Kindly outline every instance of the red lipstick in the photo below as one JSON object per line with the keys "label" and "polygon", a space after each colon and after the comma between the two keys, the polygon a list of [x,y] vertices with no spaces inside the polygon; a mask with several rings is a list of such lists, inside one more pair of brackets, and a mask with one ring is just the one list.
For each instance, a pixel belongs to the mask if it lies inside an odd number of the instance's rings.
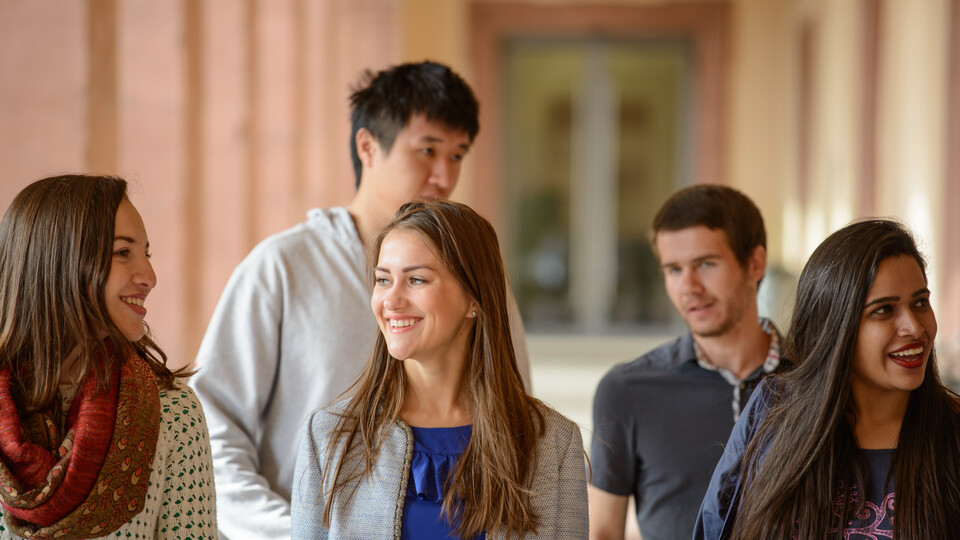
{"label": "red lipstick", "polygon": [[912,369],[922,367],[925,359],[926,347],[924,343],[919,341],[911,343],[892,351],[887,355],[890,360],[904,368]]}

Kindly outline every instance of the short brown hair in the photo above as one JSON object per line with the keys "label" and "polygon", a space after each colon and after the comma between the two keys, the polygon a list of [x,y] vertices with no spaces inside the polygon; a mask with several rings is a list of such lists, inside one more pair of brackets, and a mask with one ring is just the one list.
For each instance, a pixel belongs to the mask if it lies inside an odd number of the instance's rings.
{"label": "short brown hair", "polygon": [[766,248],[766,233],[763,219],[759,210],[749,198],[738,190],[723,185],[701,184],[685,188],[675,193],[664,203],[653,220],[652,237],[654,247],[656,251],[656,238],[660,231],[675,231],[697,226],[703,226],[713,230],[721,230],[725,232],[732,252],[743,267],[757,246]]}

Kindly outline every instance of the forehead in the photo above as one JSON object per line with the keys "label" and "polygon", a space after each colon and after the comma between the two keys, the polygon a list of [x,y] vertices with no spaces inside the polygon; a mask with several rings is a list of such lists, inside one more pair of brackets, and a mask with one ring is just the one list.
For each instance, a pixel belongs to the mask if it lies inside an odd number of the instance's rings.
{"label": "forehead", "polygon": [[134,238],[141,237],[146,237],[145,227],[142,218],[137,210],[134,206],[128,199],[124,198],[119,205],[116,216],[115,227],[115,235],[120,235]]}
{"label": "forehead", "polygon": [[656,246],[661,262],[665,264],[695,259],[707,256],[733,257],[733,253],[725,231],[721,229],[712,229],[700,225],[696,226],[670,231],[659,231],[656,236]]}
{"label": "forehead", "polygon": [[450,128],[445,124],[436,120],[428,119],[423,113],[414,113],[409,119],[402,129],[398,133],[397,138],[408,138],[412,139],[431,138],[441,139],[445,142],[458,145],[469,146],[470,142],[470,138],[467,132],[462,130]]}
{"label": "forehead", "polygon": [[394,229],[388,233],[381,244],[378,256],[378,266],[387,266],[393,264],[398,264],[406,266],[413,264],[428,265],[435,268],[439,260],[434,250],[422,236],[414,231],[399,229]]}
{"label": "forehead", "polygon": [[908,297],[917,291],[926,287],[926,281],[919,263],[910,255],[898,255],[881,260],[877,267],[876,275],[868,293],[868,298],[891,296],[903,296]]}

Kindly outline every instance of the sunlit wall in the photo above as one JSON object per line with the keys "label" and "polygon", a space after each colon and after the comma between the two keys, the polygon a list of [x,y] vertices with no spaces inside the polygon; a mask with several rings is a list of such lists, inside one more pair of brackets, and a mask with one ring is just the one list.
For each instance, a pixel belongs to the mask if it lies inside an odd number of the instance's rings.
{"label": "sunlit wall", "polygon": [[[335,0],[206,0],[159,2],[144,0],[0,0],[0,207],[33,178],[68,171],[119,173],[134,182],[132,198],[143,213],[154,248],[159,284],[148,306],[156,335],[177,363],[190,362],[229,272],[258,240],[297,222],[311,206],[347,203],[354,189],[347,156],[347,94],[363,68],[379,68],[403,60],[435,59],[449,63],[479,89],[484,123],[455,197],[478,207],[506,233],[497,145],[504,139],[498,88],[489,88],[484,74],[498,60],[477,50],[484,17],[507,17],[518,8],[544,9],[543,24],[526,28],[542,34],[553,11],[585,6],[593,11],[616,10],[620,18],[666,17],[663,7],[688,12],[719,4],[725,7],[719,105],[714,106],[720,142],[711,175],[748,193],[764,212],[770,236],[770,264],[793,276],[825,234],[863,214],[901,217],[919,234],[930,259],[942,354],[951,366],[960,365],[960,225],[953,209],[960,206],[957,157],[960,138],[957,0],[732,0],[728,2],[653,1]],[[603,34],[603,27],[580,30]]]}

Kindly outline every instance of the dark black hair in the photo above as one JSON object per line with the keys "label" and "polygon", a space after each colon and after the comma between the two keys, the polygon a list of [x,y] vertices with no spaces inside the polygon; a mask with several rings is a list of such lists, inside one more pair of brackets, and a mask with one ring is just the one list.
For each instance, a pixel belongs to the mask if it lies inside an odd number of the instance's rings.
{"label": "dark black hair", "polygon": [[[842,538],[844,526],[858,509],[836,501],[848,501],[854,485],[865,486],[868,470],[856,443],[852,423],[850,382],[864,306],[882,260],[905,255],[915,260],[926,278],[925,261],[909,231],[899,223],[884,218],[855,222],[828,236],[812,254],[800,275],[792,321],[780,352],[793,363],[793,370],[767,379],[773,391],[771,410],[747,445],[742,463],[744,492],[733,538],[766,538],[791,536],[802,538]],[[931,351],[922,384],[911,393],[888,475],[896,491],[892,537],[904,540],[952,537],[960,523],[960,438],[957,396],[944,387],[939,377],[935,351]]]}
{"label": "dark black hair", "polygon": [[431,121],[438,122],[450,129],[466,132],[472,142],[479,131],[478,109],[479,105],[469,85],[457,74],[447,66],[429,61],[400,64],[376,73],[366,71],[361,78],[361,82],[351,95],[351,126],[350,147],[357,188],[361,182],[362,168],[356,144],[356,135],[361,128],[365,128],[371,132],[385,152],[390,152],[396,136],[406,125],[413,114],[421,114]]}

